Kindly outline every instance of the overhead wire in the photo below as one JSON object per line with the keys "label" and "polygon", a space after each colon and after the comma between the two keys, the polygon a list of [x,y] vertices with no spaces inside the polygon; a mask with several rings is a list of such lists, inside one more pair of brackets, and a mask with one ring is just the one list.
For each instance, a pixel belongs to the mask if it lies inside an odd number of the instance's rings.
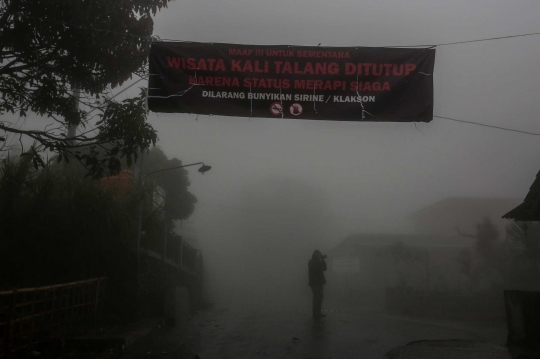
{"label": "overhead wire", "polygon": [[525,37],[529,36],[540,35],[540,32],[533,32],[535,33],[531,33],[512,35],[504,36],[487,38],[472,40],[461,41],[444,43],[435,45],[436,46],[440,47],[441,46],[445,46],[461,44],[473,43],[480,42],[497,40],[514,38],[521,37]]}
{"label": "overhead wire", "polygon": [[[540,35],[540,32],[529,33],[485,38],[459,41],[427,45],[408,45],[386,46],[390,48],[430,48],[455,45],[481,42],[516,38]],[[102,29],[66,22],[49,20],[40,18],[39,21],[61,24],[65,26],[71,26],[98,32],[110,33],[132,38],[146,39],[151,41],[155,38],[151,36],[145,36],[129,34],[111,30]],[[540,136],[540,133],[525,131],[498,126],[491,125],[470,121],[461,120],[444,116],[432,116],[435,118],[485,127],[501,130],[536,136]],[[112,98],[116,97],[136,84],[146,78],[141,77],[141,79],[132,84],[115,95]],[[159,40],[174,42],[192,42],[190,41],[175,39],[161,39]],[[93,112],[96,109],[92,109],[89,113]],[[37,19],[30,16],[26,17]]]}
{"label": "overhead wire", "polygon": [[[455,45],[480,42],[497,40],[531,36],[540,35],[540,32],[531,32],[533,33],[528,33],[512,35],[493,37],[469,40],[450,42],[435,44],[413,45],[404,45],[384,46],[387,47],[396,47],[400,48],[413,47],[424,47],[429,48],[434,47]],[[134,35],[111,30],[101,29],[67,22],[50,20],[24,15],[29,18],[36,19],[40,21],[61,24],[67,26],[71,26],[94,31],[115,34],[127,37],[151,40],[155,39],[151,36]],[[191,42],[193,41],[178,39],[159,39],[163,41],[176,42]]]}
{"label": "overhead wire", "polygon": [[391,48],[395,47],[400,48],[429,48],[447,46],[453,45],[473,43],[489,41],[505,39],[533,36],[536,35],[540,35],[540,32],[532,32],[534,33],[529,33],[513,35],[495,37],[467,40],[459,41],[436,44],[412,45],[403,45],[385,46]]}
{"label": "overhead wire", "polygon": [[[110,98],[110,99],[114,99],[115,98],[121,94],[137,84],[138,83],[144,80],[144,78],[140,78],[140,79],[136,81],[127,87],[123,89],[111,97]],[[87,131],[83,133],[81,130],[81,132],[79,135],[79,136],[84,135],[88,133],[95,132],[98,130],[94,128],[94,129]],[[88,115],[95,111],[99,107],[94,107],[92,110],[87,113],[87,115]]]}
{"label": "overhead wire", "polygon": [[460,120],[458,119],[443,116],[439,116],[435,115],[432,117],[436,118],[462,123],[470,124],[478,126],[486,127],[501,130],[513,132],[530,135],[539,136],[540,136],[540,133],[531,132],[527,131],[513,129],[504,127],[485,124],[471,121]]}

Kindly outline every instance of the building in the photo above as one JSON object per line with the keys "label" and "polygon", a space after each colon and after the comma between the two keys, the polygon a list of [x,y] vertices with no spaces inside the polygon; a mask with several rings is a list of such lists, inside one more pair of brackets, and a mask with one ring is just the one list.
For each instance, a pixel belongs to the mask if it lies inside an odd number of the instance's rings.
{"label": "building", "polygon": [[522,203],[515,208],[511,211],[507,213],[502,217],[505,219],[512,219],[518,221],[540,221],[540,170],[536,176],[536,177],[531,186],[528,193]]}
{"label": "building", "polygon": [[448,290],[461,286],[466,279],[460,270],[458,258],[463,251],[471,248],[474,243],[473,239],[456,236],[409,235],[389,234],[360,234],[347,237],[328,253],[328,258],[329,267],[328,272],[329,282],[341,296],[365,297],[367,292],[372,299],[382,298],[387,287],[403,286],[413,289],[438,290]]}
{"label": "building", "polygon": [[[428,291],[439,291],[460,290],[466,288],[470,281],[462,270],[464,260],[474,255],[476,225],[486,217],[492,220],[499,232],[499,238],[504,240],[505,228],[508,222],[500,218],[500,214],[519,203],[520,199],[494,198],[450,197],[434,203],[409,215],[417,234],[358,234],[347,237],[329,252],[329,284],[336,286],[337,291],[346,296],[356,293],[356,297],[370,293],[377,297],[383,297],[386,287],[403,287]],[[478,289],[486,289],[493,281],[487,280],[476,283]]]}
{"label": "building", "polygon": [[127,170],[121,170],[117,175],[111,176],[107,176],[100,179],[100,184],[102,188],[106,191],[110,191],[115,199],[120,199],[132,191],[134,187],[134,178],[133,171]]}
{"label": "building", "polygon": [[520,203],[521,199],[502,198],[460,197],[449,197],[423,208],[409,216],[417,233],[425,235],[452,236],[456,235],[458,230],[465,233],[475,233],[476,224],[481,222],[485,217],[491,219],[502,235],[508,222],[500,218],[501,214]]}

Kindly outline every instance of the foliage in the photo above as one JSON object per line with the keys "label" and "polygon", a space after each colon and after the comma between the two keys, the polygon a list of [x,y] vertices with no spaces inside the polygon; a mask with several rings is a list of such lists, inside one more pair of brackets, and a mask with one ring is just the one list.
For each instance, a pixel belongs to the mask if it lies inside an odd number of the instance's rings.
{"label": "foliage", "polygon": [[0,270],[0,285],[5,287],[56,283],[101,275],[108,275],[114,268],[127,265],[129,248],[134,246],[135,230],[133,209],[141,195],[135,193],[120,200],[115,200],[112,195],[101,188],[98,182],[85,179],[79,176],[66,176],[54,167],[48,166],[38,171],[34,170],[29,158],[23,158],[20,162],[6,161],[1,169],[0,176],[0,241],[1,265],[5,267]]}
{"label": "foliage", "polygon": [[197,199],[188,189],[191,183],[188,176],[188,170],[181,168],[155,173],[151,172],[182,166],[182,162],[176,158],[169,159],[159,147],[153,147],[151,151],[144,157],[144,168],[143,175],[148,175],[147,179],[154,182],[165,190],[166,193],[163,211],[167,219],[172,220],[185,220],[193,213]]}
{"label": "foliage", "polygon": [[499,239],[499,233],[491,220],[484,218],[483,222],[477,223],[475,235],[462,235],[475,240],[474,251],[466,250],[462,251],[457,259],[462,273],[466,275],[473,289],[478,286],[482,278],[494,284],[501,278],[504,287],[526,289],[537,288],[540,283],[538,279],[540,275],[540,225],[523,222],[512,222],[506,229],[506,240]]}
{"label": "foliage", "polygon": [[[170,0],[127,0],[123,1],[95,0],[0,0],[0,45],[2,49],[0,65],[0,113],[4,118],[0,123],[0,128],[4,133],[0,138],[0,143],[5,140],[7,135],[27,136],[37,142],[43,149],[57,153],[59,161],[75,158],[82,162],[92,176],[99,177],[106,172],[114,173],[120,170],[119,157],[126,157],[129,163],[137,159],[137,153],[155,143],[157,138],[155,130],[146,122],[145,92],[138,97],[120,102],[102,94],[110,87],[115,88],[131,78],[134,73],[144,73],[153,30],[152,15],[166,6]],[[51,119],[55,125],[36,130],[19,130],[4,114],[25,117],[31,113]],[[69,138],[65,134],[66,129],[74,125],[83,127],[82,133]],[[83,95],[78,99],[72,94],[74,86],[81,89]],[[36,160],[35,166],[45,166],[44,160]],[[84,105],[81,109],[77,109],[78,102]],[[110,143],[114,146],[104,146]]]}
{"label": "foliage", "polygon": [[469,279],[470,289],[474,290],[482,278],[488,281],[494,282],[496,277],[506,279],[508,274],[508,269],[504,262],[505,256],[505,252],[500,239],[498,231],[491,218],[485,217],[482,221],[476,224],[476,229],[474,234],[467,234],[462,232],[457,228],[458,234],[464,237],[474,239],[474,252],[468,249],[462,250],[458,256],[457,260],[461,272]]}
{"label": "foliage", "polygon": [[476,239],[475,248],[478,253],[486,258],[492,258],[494,255],[498,245],[499,233],[496,228],[492,220],[486,217],[482,221],[476,225],[476,233],[474,238]]}
{"label": "foliage", "polygon": [[477,253],[485,258],[489,258],[493,256],[499,244],[499,233],[491,219],[485,216],[482,221],[476,224],[476,229],[474,234],[470,234],[461,232],[459,228],[456,227],[456,230],[460,236],[473,239],[475,240],[474,246]]}

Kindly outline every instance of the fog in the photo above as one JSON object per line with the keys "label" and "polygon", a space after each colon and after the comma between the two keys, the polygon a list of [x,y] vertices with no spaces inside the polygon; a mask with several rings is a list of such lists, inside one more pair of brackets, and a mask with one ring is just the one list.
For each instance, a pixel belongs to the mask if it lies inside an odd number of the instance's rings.
{"label": "fog", "polygon": [[[408,216],[421,208],[448,197],[487,197],[523,199],[539,168],[540,162],[535,156],[540,150],[539,137],[439,119],[427,123],[375,123],[256,119],[180,114],[150,113],[150,121],[159,133],[159,145],[169,157],[179,157],[185,164],[202,161],[213,169],[203,176],[191,169],[191,190],[199,199],[194,215],[187,221],[196,243],[203,251],[211,301],[233,303],[241,298],[253,303],[260,300],[283,301],[289,296],[294,305],[308,305],[307,262],[315,248],[327,253],[348,235],[376,233],[413,234],[415,230]],[[318,1],[177,0],[155,17],[155,34],[164,39],[209,42],[338,46],[393,46],[426,45],[527,33],[538,31],[539,1],[512,2],[499,0],[457,1],[428,0],[394,1]],[[540,111],[537,60],[540,56],[540,36],[527,37],[438,47],[434,75],[435,115],[540,133],[537,116]]]}
{"label": "fog", "polygon": [[[523,198],[538,170],[539,160],[532,155],[540,150],[537,137],[438,119],[427,124],[326,122],[198,116],[183,114],[151,114],[151,121],[158,131],[162,149],[188,163],[202,161],[213,166],[212,171],[203,176],[192,173],[192,189],[200,201],[191,220],[203,251],[213,294],[233,294],[234,299],[248,297],[253,301],[265,294],[284,295],[296,287],[298,296],[307,289],[307,262],[315,248],[326,252],[348,235],[358,233],[415,233],[408,215],[425,206],[448,197],[486,197]],[[260,2],[234,0],[230,1],[178,1],[157,16],[155,33],[164,39],[210,42],[339,46],[396,46],[436,44],[538,31],[536,15],[540,10],[539,2],[471,1],[333,1]],[[438,47],[435,71],[435,115],[540,133],[537,120],[540,104],[535,98],[540,89],[535,61],[540,55],[540,36]]]}

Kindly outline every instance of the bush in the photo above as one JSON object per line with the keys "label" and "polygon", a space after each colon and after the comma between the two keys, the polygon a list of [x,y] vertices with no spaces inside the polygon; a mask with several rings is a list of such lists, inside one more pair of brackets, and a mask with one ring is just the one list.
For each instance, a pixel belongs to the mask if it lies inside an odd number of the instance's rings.
{"label": "bush", "polygon": [[[111,193],[103,190],[98,182],[67,174],[59,167],[48,167],[39,171],[33,170],[26,159],[17,162],[5,161],[0,173],[0,252],[2,256],[1,265],[5,267],[0,272],[0,287],[7,288],[57,283],[122,272],[122,266],[129,262],[130,248],[135,246],[135,225],[133,219],[137,213],[132,213],[137,199],[136,192],[116,200]],[[125,272],[132,269],[123,268]]]}

